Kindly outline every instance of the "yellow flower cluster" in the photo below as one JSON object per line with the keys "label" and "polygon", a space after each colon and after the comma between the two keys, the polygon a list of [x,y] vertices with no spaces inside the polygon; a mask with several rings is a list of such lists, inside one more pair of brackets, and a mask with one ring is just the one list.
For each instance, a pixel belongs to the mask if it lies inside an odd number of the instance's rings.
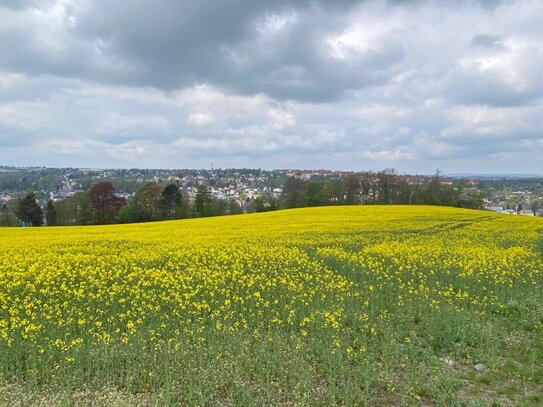
{"label": "yellow flower cluster", "polygon": [[513,286],[541,285],[543,265],[541,253],[543,222],[523,217],[503,216],[486,212],[432,207],[359,206],[302,209],[250,215],[129,225],[3,229],[0,250],[0,349],[14,349],[45,358],[60,352],[70,364],[79,350],[92,346],[127,346],[134,340],[156,349],[177,345],[180,338],[190,338],[196,344],[205,342],[212,334],[245,331],[256,335],[275,330],[288,332],[299,341],[315,335],[328,335],[331,352],[343,347],[347,355],[366,349],[357,337],[346,343],[352,324],[357,323],[370,337],[379,331],[379,324],[389,317],[386,304],[425,304],[428,308],[450,307],[458,312],[468,308],[484,313],[503,307],[503,293]]}

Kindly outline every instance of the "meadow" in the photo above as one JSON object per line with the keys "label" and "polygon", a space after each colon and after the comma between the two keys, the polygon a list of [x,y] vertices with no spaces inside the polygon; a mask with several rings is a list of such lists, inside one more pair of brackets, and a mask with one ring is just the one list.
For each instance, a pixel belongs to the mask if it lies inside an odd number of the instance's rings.
{"label": "meadow", "polygon": [[543,406],[543,219],[501,215],[488,212],[424,206],[353,206],[297,209],[258,214],[127,225],[0,229],[0,405],[102,405],[337,406]]}

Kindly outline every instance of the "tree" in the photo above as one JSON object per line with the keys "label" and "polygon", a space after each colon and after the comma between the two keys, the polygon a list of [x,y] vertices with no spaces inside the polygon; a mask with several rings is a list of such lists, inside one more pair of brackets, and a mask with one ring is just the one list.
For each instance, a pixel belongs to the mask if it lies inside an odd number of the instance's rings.
{"label": "tree", "polygon": [[282,196],[283,203],[286,208],[295,208],[303,206],[303,202],[304,184],[303,180],[294,177],[290,177],[285,180],[283,189]]}
{"label": "tree", "polygon": [[238,214],[242,214],[243,213],[243,209],[241,205],[235,200],[230,200],[228,207],[228,211],[230,215]]}
{"label": "tree", "polygon": [[343,204],[345,198],[344,185],[343,181],[339,179],[335,179],[330,182],[330,200],[332,204],[339,204],[339,205]]}
{"label": "tree", "polygon": [[345,198],[345,204],[350,205],[359,203],[360,185],[360,178],[354,175],[351,175],[346,178],[344,182]]}
{"label": "tree", "polygon": [[442,199],[441,198],[442,193],[441,176],[441,171],[438,169],[435,170],[434,176],[430,182],[426,185],[424,203],[432,205],[437,205],[441,204]]}
{"label": "tree", "polygon": [[405,180],[400,180],[397,184],[397,188],[398,190],[397,195],[397,199],[395,203],[400,204],[412,204],[416,193],[416,188],[419,186],[412,186]]}
{"label": "tree", "polygon": [[212,204],[212,198],[211,191],[204,185],[199,185],[196,192],[194,204],[194,216],[197,217],[211,216],[212,215],[211,211],[212,207],[211,202]]}
{"label": "tree", "polygon": [[179,208],[181,204],[181,199],[182,197],[178,186],[172,183],[167,185],[163,190],[161,194],[161,204],[163,212],[163,219],[175,219]]}
{"label": "tree", "polygon": [[[375,174],[369,171],[368,172],[364,172],[359,175],[359,186],[361,198],[361,203],[364,204],[375,203],[376,193],[376,185]],[[353,181],[352,188],[356,188]]]}
{"label": "tree", "polygon": [[157,221],[165,218],[165,202],[163,198],[163,188],[157,183],[147,183],[137,191],[129,204],[119,210],[119,218],[121,222],[126,223]]}
{"label": "tree", "polygon": [[256,197],[254,201],[254,208],[256,212],[264,212],[276,210],[278,209],[277,201],[276,198],[269,194],[264,194]]}
{"label": "tree", "polygon": [[329,181],[325,181],[322,185],[321,191],[323,203],[325,205],[330,204],[331,198],[331,188],[330,183]]}
{"label": "tree", "polygon": [[208,212],[205,216],[221,216],[227,214],[228,208],[228,202],[224,199],[217,198],[213,197]]}
{"label": "tree", "polygon": [[6,202],[3,202],[0,208],[0,226],[16,226],[17,224],[17,218],[12,212]]}
{"label": "tree", "polygon": [[305,190],[304,194],[305,198],[305,204],[308,206],[320,206],[326,204],[327,197],[323,192],[323,185],[319,182],[313,181],[309,181],[305,186]]}
{"label": "tree", "polygon": [[56,225],[86,225],[90,223],[89,198],[89,191],[85,191],[83,192],[78,192],[71,197],[60,200],[55,203],[56,217]]}
{"label": "tree", "polygon": [[109,224],[117,222],[117,215],[120,208],[126,204],[126,199],[115,196],[113,185],[110,181],[104,181],[92,186],[89,192],[89,208],[91,220],[91,223],[98,224]]}
{"label": "tree", "polygon": [[45,210],[46,225],[51,226],[56,225],[57,221],[57,212],[54,204],[52,200],[50,198],[47,203]]}
{"label": "tree", "polygon": [[[89,197],[90,195],[90,191],[86,191],[82,192],[79,192],[73,195],[72,199],[73,201],[72,206],[75,216],[75,224],[80,225],[86,225],[91,223],[91,218],[90,201]],[[58,212],[57,217],[58,219]]]}
{"label": "tree", "polygon": [[35,226],[43,226],[43,212],[41,208],[38,204],[35,196],[33,192],[29,192],[24,198],[19,201],[18,207],[16,213],[17,217],[23,222],[28,225]]}
{"label": "tree", "polygon": [[483,193],[473,189],[466,189],[460,188],[456,190],[457,194],[455,201],[454,206],[465,208],[476,209],[483,209],[484,207]]}
{"label": "tree", "polygon": [[532,211],[534,216],[537,216],[538,210],[540,209],[541,205],[541,200],[536,198],[532,198],[530,203],[530,207]]}
{"label": "tree", "polygon": [[180,199],[180,204],[176,209],[175,219],[181,219],[188,218],[190,214],[190,199],[188,194],[186,190],[181,190],[180,193],[181,198]]}
{"label": "tree", "polygon": [[377,202],[384,204],[388,204],[393,203],[393,190],[394,182],[396,178],[396,173],[394,169],[386,169],[377,173],[377,179],[378,193]]}
{"label": "tree", "polygon": [[71,198],[65,198],[56,202],[55,207],[57,215],[57,225],[75,225],[77,221],[76,216],[76,212],[74,208],[74,201],[73,197]]}

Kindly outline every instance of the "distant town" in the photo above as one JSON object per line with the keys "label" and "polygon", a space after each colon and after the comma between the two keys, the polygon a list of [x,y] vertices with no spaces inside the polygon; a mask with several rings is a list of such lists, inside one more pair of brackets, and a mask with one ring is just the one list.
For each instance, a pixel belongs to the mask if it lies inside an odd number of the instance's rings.
{"label": "distant town", "polygon": [[[111,169],[77,168],[14,167],[0,166],[0,205],[4,212],[28,192],[34,193],[37,203],[43,208],[50,202],[57,203],[89,190],[98,183],[110,182],[117,196],[129,203],[145,184],[154,184],[162,186],[175,185],[190,204],[194,203],[199,189],[205,188],[209,197],[215,201],[224,203],[222,212],[214,214],[228,214],[230,206],[232,213],[253,212],[266,207],[293,207],[332,204],[405,203],[441,204],[485,209],[514,215],[543,216],[543,177],[513,176],[448,176],[438,171],[429,175],[414,175],[398,174],[393,168],[375,172],[336,171],[324,169],[309,170],[291,169],[264,170],[258,169]],[[441,198],[428,198],[428,193],[439,189]],[[298,188],[300,193],[284,190],[287,183],[291,190]],[[454,198],[449,198],[454,191]]]}

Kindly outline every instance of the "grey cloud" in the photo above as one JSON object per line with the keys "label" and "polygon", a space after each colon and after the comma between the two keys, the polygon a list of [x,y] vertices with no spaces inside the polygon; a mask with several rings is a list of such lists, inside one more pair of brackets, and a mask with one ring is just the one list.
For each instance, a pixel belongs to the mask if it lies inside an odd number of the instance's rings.
{"label": "grey cloud", "polygon": [[497,107],[522,105],[530,103],[541,96],[538,88],[519,88],[505,81],[501,76],[491,73],[485,74],[481,74],[473,72],[454,72],[451,77],[447,86],[447,92],[452,101],[459,104],[475,105],[482,104],[492,105]]}
{"label": "grey cloud", "polygon": [[543,60],[543,48],[538,45],[528,44],[515,44],[515,49],[509,49],[492,47],[491,52],[468,57],[451,69],[444,84],[446,93],[455,103],[464,104],[483,104],[495,106],[520,106],[533,103],[542,96],[543,88],[543,79],[539,73],[540,67]]}
{"label": "grey cloud", "polygon": [[[169,3],[161,2],[150,3],[142,0],[108,2],[95,0],[89,10],[79,10],[75,6],[63,9],[60,24],[63,37],[45,41],[49,29],[42,20],[37,26],[29,16],[17,15],[19,21],[0,28],[0,37],[8,39],[0,57],[0,65],[12,71],[28,73],[32,75],[48,74],[58,76],[87,79],[103,83],[158,87],[171,90],[199,82],[210,82],[228,89],[248,94],[263,91],[277,98],[323,101],[339,97],[344,90],[384,83],[397,73],[405,52],[401,42],[393,39],[385,39],[371,49],[356,53],[348,60],[331,58],[325,44],[326,36],[344,28],[346,14],[359,2],[341,2],[340,6],[332,7],[326,2],[301,1],[294,3],[288,1],[264,2],[238,0],[233,2],[191,1]],[[268,40],[265,33],[259,33],[256,26],[259,21],[271,17],[280,18],[291,13],[295,15],[295,20]],[[243,62],[241,67],[235,62],[236,58]],[[55,40],[63,41],[62,45],[54,44]]]}
{"label": "grey cloud", "polygon": [[502,50],[504,49],[504,45],[502,39],[502,37],[498,35],[479,34],[472,37],[471,45],[476,47],[491,48]]}
{"label": "grey cloud", "polygon": [[419,1],[286,1],[268,2],[251,0],[162,2],[89,0],[85,2],[65,1],[53,8],[54,1],[24,2],[8,7],[0,0],[0,41],[0,162],[41,165],[186,167],[208,166],[212,159],[217,166],[312,167],[379,169],[393,166],[402,171],[431,171],[438,167],[446,171],[500,167],[505,160],[494,164],[487,160],[503,157],[519,171],[536,165],[513,157],[522,154],[543,158],[541,116],[543,111],[542,46],[543,29],[533,22],[543,13],[543,5],[535,0],[491,2],[471,0],[457,2]]}
{"label": "grey cloud", "polygon": [[39,0],[0,0],[0,7],[13,10],[19,10],[23,9],[40,4],[42,2]]}

